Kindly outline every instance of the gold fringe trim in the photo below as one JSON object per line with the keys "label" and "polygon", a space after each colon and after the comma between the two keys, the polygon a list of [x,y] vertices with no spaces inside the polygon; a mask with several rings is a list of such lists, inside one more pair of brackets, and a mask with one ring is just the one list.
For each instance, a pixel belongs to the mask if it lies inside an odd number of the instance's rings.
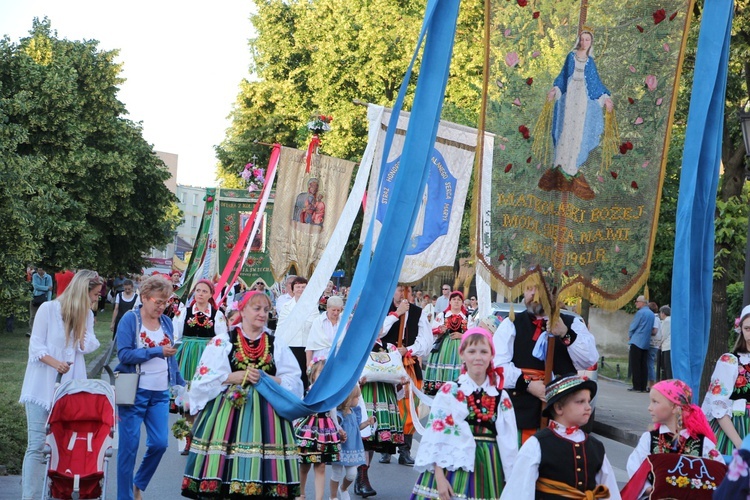
{"label": "gold fringe trim", "polygon": [[599,174],[603,176],[610,168],[612,163],[612,158],[617,154],[619,149],[620,137],[614,109],[611,111],[605,111],[604,130],[604,137],[601,146],[601,157],[602,159]]}
{"label": "gold fringe trim", "polygon": [[[632,281],[624,287],[624,291],[614,297],[601,293],[583,282],[581,277],[573,278],[563,285],[556,298],[558,304],[566,300],[574,298],[587,300],[593,305],[607,311],[615,311],[620,309],[630,302],[643,288],[646,284],[648,279],[648,272],[642,268],[641,273]],[[540,271],[536,270],[518,278],[510,283],[497,275],[492,269],[488,268],[487,264],[482,257],[478,256],[476,268],[479,275],[490,285],[492,289],[504,296],[510,302],[522,294],[527,285],[537,285],[539,292],[539,297],[545,311],[556,312],[551,308],[549,292],[543,282],[543,278]]]}
{"label": "gold fringe trim", "polygon": [[536,159],[546,166],[550,165],[552,161],[552,134],[551,136],[553,118],[554,102],[546,100],[537,122],[533,130],[534,139],[532,147],[532,153]]}

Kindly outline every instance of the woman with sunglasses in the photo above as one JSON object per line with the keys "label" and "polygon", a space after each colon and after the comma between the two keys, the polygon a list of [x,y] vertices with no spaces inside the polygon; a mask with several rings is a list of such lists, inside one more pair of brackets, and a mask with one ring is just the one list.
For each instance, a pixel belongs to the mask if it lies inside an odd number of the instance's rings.
{"label": "woman with sunglasses", "polygon": [[[120,419],[118,461],[117,466],[118,500],[141,500],[141,494],[148,486],[168,445],[168,415],[170,394],[169,388],[176,385],[186,385],[176,364],[172,320],[163,313],[172,293],[172,284],[161,275],[148,277],[141,285],[142,306],[126,313],[120,322],[116,334],[119,363],[115,371],[126,373],[140,372],[134,406],[117,405]],[[147,428],[147,449],[140,466],[134,477],[135,460],[140,440],[140,431],[142,423]]]}

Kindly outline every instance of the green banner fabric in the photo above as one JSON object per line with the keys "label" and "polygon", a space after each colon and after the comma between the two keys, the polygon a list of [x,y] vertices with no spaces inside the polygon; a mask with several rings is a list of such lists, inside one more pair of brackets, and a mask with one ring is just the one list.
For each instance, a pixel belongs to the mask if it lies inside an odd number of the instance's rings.
{"label": "green banner fabric", "polygon": [[[218,263],[215,274],[220,274],[239,237],[240,233],[247,222],[254,204],[258,202],[258,196],[259,192],[249,193],[245,190],[223,189],[218,190],[219,208],[217,223],[218,229],[217,233]],[[240,278],[249,286],[259,279],[263,280],[269,288],[274,282],[273,275],[271,271],[267,237],[272,217],[275,196],[272,192],[256,236],[250,243],[251,248],[240,273]]]}
{"label": "green banner fabric", "polygon": [[606,309],[619,309],[646,284],[655,235],[663,175],[691,7],[690,0],[638,0],[630,3],[599,0],[488,0],[487,37],[483,130],[496,135],[492,156],[482,158],[480,189],[480,227],[476,252],[481,276],[507,296],[519,295],[526,283],[546,284],[545,302],[580,296]]}

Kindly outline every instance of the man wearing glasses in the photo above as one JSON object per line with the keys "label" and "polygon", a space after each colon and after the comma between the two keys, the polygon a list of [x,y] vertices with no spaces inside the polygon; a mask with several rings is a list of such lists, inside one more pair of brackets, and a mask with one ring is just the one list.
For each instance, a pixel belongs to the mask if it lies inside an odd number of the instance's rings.
{"label": "man wearing glasses", "polygon": [[448,308],[449,304],[449,297],[452,290],[451,286],[447,284],[442,284],[442,294],[435,303],[435,313],[437,314],[444,311]]}
{"label": "man wearing glasses", "polygon": [[649,350],[651,337],[654,327],[654,315],[649,308],[646,298],[642,295],[636,298],[635,305],[638,310],[635,315],[630,325],[628,334],[629,338],[629,360],[632,376],[633,387],[627,390],[634,392],[647,392]]}

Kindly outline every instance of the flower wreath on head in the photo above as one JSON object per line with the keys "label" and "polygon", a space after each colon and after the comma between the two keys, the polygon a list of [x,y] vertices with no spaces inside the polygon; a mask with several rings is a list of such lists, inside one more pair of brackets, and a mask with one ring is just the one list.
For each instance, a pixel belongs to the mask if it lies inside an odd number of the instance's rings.
{"label": "flower wreath on head", "polygon": [[252,193],[257,190],[261,190],[265,181],[265,169],[261,168],[255,168],[255,164],[251,162],[246,164],[240,175],[248,184],[248,192]]}

